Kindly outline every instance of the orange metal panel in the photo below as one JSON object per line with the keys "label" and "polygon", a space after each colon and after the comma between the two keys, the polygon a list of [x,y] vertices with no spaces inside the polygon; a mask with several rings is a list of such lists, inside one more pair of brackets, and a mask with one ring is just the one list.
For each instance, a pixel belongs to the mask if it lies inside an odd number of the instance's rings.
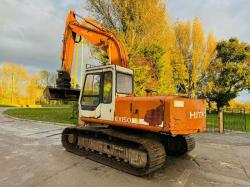
{"label": "orange metal panel", "polygon": [[[206,123],[206,112],[205,101],[203,100],[184,98],[176,98],[169,103],[170,105],[170,110],[168,114],[169,116],[170,121],[169,125],[171,133],[174,134],[189,134],[197,132],[203,132],[205,131]],[[178,106],[178,102],[179,103],[183,103],[183,106]],[[177,104],[175,107],[176,102]]]}
{"label": "orange metal panel", "polygon": [[196,99],[191,99],[183,97],[175,96],[156,96],[152,97],[120,97],[116,98],[115,116],[115,120],[118,121],[130,123],[137,125],[139,124],[145,126],[145,129],[151,130],[149,127],[156,127],[161,128],[161,131],[165,132],[169,132],[173,134],[191,134],[197,132],[201,132],[205,131],[206,119],[206,114],[205,101]]}
{"label": "orange metal panel", "polygon": [[163,128],[164,124],[164,107],[165,97],[157,96],[159,97],[120,97],[116,98],[115,116],[115,120],[118,121],[125,121],[137,124],[142,124],[146,126],[153,126]]}
{"label": "orange metal panel", "polygon": [[161,132],[170,133],[174,135],[183,134],[190,134],[205,131],[206,121],[206,109],[204,100],[192,99],[182,97],[174,96],[165,96],[143,97],[117,97],[115,105],[115,116],[114,121],[102,120],[91,118],[81,118],[81,120],[85,122],[106,124],[109,125],[119,126],[144,130],[156,132]]}

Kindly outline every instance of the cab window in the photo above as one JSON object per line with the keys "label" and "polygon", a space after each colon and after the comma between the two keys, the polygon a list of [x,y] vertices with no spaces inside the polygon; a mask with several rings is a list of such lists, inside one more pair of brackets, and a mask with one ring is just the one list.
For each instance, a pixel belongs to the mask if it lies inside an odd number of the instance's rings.
{"label": "cab window", "polygon": [[107,104],[112,102],[112,72],[105,72],[104,74],[103,89],[103,103]]}
{"label": "cab window", "polygon": [[133,92],[133,82],[132,75],[121,73],[117,73],[117,78],[116,83],[117,89],[117,93],[124,94],[132,94]]}
{"label": "cab window", "polygon": [[83,94],[82,98],[81,103],[83,106],[89,106],[91,107],[96,106],[98,105],[100,101],[100,96],[99,98],[100,91],[101,75],[99,74],[90,74],[86,76],[84,87]]}

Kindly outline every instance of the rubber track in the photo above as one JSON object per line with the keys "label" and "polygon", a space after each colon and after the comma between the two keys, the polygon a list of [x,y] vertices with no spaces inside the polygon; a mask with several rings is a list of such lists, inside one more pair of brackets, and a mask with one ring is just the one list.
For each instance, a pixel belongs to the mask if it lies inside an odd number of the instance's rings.
{"label": "rubber track", "polygon": [[[114,168],[127,173],[138,176],[142,176],[147,175],[155,171],[160,168],[165,164],[166,160],[166,154],[164,146],[159,142],[155,140],[144,137],[141,135],[134,135],[111,129],[103,128],[78,128],[70,127],[63,130],[62,136],[62,143],[66,150],[95,161]],[[92,132],[97,133],[102,135],[106,135],[130,142],[134,142],[143,146],[146,151],[148,155],[148,162],[146,168],[135,168],[128,164],[122,161],[120,162],[115,159],[116,158],[106,156],[105,154],[100,155],[100,154],[83,149],[79,149],[77,145],[74,145],[67,143],[67,134],[72,134],[72,132],[79,136],[83,135],[84,130],[86,132]]]}
{"label": "rubber track", "polygon": [[193,137],[190,135],[186,135],[185,137],[184,135],[187,145],[187,152],[188,152],[192,151],[195,147],[195,141],[194,137]]}

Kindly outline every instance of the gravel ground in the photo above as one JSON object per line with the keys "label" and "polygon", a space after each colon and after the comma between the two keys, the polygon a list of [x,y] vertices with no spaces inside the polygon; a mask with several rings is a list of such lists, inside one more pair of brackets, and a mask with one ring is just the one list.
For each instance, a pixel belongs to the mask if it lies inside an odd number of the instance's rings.
{"label": "gravel ground", "polygon": [[165,167],[153,174],[149,176],[142,178],[130,175],[81,157],[72,154],[65,151],[61,145],[60,140],[60,134],[64,127],[59,125],[40,122],[13,119],[3,115],[2,112],[5,108],[0,108],[0,186],[6,187],[17,186],[57,186],[64,187],[69,186],[100,187],[105,186],[112,187],[123,186],[121,187],[132,186],[138,187],[177,186],[250,186],[250,133],[229,133],[221,135],[215,133],[195,134],[197,148],[185,156],[177,158],[169,157]]}

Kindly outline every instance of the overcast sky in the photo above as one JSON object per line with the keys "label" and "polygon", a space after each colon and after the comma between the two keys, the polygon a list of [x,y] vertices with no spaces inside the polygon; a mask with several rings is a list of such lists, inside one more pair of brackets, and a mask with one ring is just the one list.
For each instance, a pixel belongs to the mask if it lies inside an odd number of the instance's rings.
{"label": "overcast sky", "polygon": [[[44,69],[51,71],[55,71],[60,66],[60,54],[62,35],[63,35],[65,19],[70,9],[74,9],[82,15],[86,16],[85,5],[85,0],[11,0],[0,0],[0,64],[7,62],[11,62],[25,65],[29,70],[33,72]],[[183,20],[192,19],[197,16],[202,20],[204,28],[206,32],[213,32],[218,39],[227,39],[232,36],[235,36],[242,40],[250,43],[250,0],[167,0],[168,11],[175,20],[179,19]],[[242,94],[241,100],[250,100],[249,94]]]}
{"label": "overcast sky", "polygon": [[242,40],[250,43],[250,0],[167,0],[168,8],[170,14],[175,20],[179,19],[183,20],[188,19],[193,19],[196,15],[200,18],[203,24],[204,28],[207,33],[210,32],[214,33],[218,39],[227,39],[233,36],[237,37]]}

